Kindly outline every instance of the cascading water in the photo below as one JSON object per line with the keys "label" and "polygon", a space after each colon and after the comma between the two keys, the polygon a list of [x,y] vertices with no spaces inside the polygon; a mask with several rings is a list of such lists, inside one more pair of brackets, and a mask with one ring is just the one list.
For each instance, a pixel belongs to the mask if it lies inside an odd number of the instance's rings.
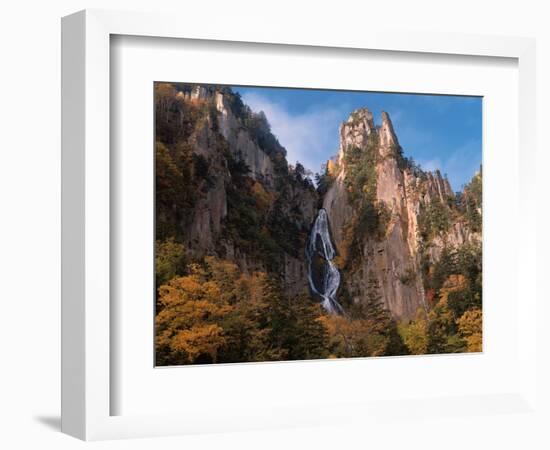
{"label": "cascading water", "polygon": [[[343,312],[342,306],[338,302],[336,298],[336,294],[339,287],[341,278],[340,273],[332,260],[337,255],[331,240],[329,229],[328,216],[325,209],[320,209],[313,225],[306,247],[306,256],[308,263],[308,278],[310,287],[313,292],[322,298],[322,305],[328,312],[338,314]],[[315,262],[316,257],[320,258],[321,263],[316,265]],[[318,276],[315,277],[314,270],[318,271]]]}

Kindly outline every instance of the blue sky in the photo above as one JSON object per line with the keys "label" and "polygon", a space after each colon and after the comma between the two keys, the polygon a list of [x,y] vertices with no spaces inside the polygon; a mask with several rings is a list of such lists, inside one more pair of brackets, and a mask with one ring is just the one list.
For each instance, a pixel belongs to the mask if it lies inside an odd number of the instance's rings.
{"label": "blue sky", "polygon": [[271,125],[273,132],[288,152],[287,159],[291,165],[298,161],[313,172],[318,172],[322,164],[338,152],[338,126],[357,108],[366,107],[373,112],[376,124],[380,123],[382,110],[390,115],[397,135],[406,156],[410,156],[426,170],[438,169],[447,174],[454,190],[458,190],[470,180],[481,164],[482,154],[482,101],[480,97],[447,96],[294,89],[275,88],[233,87],[234,91],[239,92],[246,103],[255,111],[264,111]]}

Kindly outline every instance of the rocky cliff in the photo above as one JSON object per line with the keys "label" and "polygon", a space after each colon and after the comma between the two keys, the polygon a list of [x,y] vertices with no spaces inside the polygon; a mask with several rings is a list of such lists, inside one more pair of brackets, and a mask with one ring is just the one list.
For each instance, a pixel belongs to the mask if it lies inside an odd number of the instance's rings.
{"label": "rocky cliff", "polygon": [[337,157],[327,164],[326,182],[328,186],[322,204],[328,215],[335,245],[340,256],[339,266],[343,274],[342,289],[352,302],[361,302],[367,295],[368,279],[373,277],[378,280],[385,305],[396,319],[407,319],[413,317],[419,308],[428,309],[426,289],[429,267],[438,261],[444,249],[456,248],[466,243],[480,242],[480,230],[470,224],[461,208],[462,198],[456,198],[447,179],[438,172],[425,172],[404,156],[388,114],[383,112],[381,126],[375,126],[372,113],[365,108],[354,112],[340,127],[340,144]]}
{"label": "rocky cliff", "polygon": [[259,269],[277,275],[287,293],[294,294],[307,290],[307,278],[304,263],[304,249],[309,229],[315,217],[318,196],[312,183],[305,175],[303,167],[290,167],[285,159],[286,152],[273,135],[264,113],[254,114],[231,89],[217,86],[204,86],[175,83],[157,83],[155,87],[156,117],[156,185],[157,240],[163,241],[173,237],[184,244],[190,259],[197,259],[209,254],[235,262],[247,274]]}
{"label": "rocky cliff", "polygon": [[[285,293],[294,295],[310,289],[313,294],[321,289],[321,280],[327,280],[327,267],[332,269],[331,293],[322,292],[326,301],[345,308],[365,301],[370,286],[379,286],[384,305],[396,320],[410,320],[419,309],[429,311],[437,301],[441,289],[451,270],[438,270],[437,263],[451,251],[471,244],[481,246],[481,174],[477,175],[462,193],[454,193],[447,179],[438,172],[426,172],[404,155],[389,115],[383,112],[379,126],[368,109],[355,110],[339,128],[339,150],[314,187],[301,164],[293,167],[287,163],[285,150],[274,135],[264,114],[252,112],[231,89],[219,86],[205,86],[176,83],[156,83],[155,88],[156,127],[156,240],[162,243],[173,239],[183,244],[191,262],[210,255],[235,262],[243,273],[265,271],[280,280]],[[317,248],[318,238],[308,241],[320,208],[326,211],[327,230],[316,234],[335,247],[328,262],[311,264],[306,259],[306,245]],[[480,288],[464,290],[465,302],[478,302]],[[307,272],[314,266],[324,268],[322,273]],[[319,288],[311,287],[311,279],[318,280]],[[471,286],[482,283],[472,275]]]}

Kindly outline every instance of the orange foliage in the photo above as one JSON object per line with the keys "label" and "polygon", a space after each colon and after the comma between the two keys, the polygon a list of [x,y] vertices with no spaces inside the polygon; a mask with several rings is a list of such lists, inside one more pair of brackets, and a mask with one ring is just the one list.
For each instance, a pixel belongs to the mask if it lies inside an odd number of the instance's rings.
{"label": "orange foliage", "polygon": [[228,264],[219,264],[218,280],[207,279],[207,271],[198,265],[190,265],[191,275],[174,278],[159,288],[159,302],[163,308],[156,316],[157,338],[157,348],[176,353],[179,359],[188,362],[194,362],[199,356],[207,355],[215,362],[218,350],[225,344],[222,328],[216,323],[233,309],[223,291],[223,282],[224,275],[231,274],[233,268]]}
{"label": "orange foliage", "polygon": [[264,210],[268,209],[271,205],[273,201],[273,194],[268,193],[260,182],[255,181],[251,189],[252,194],[254,197],[257,205],[260,210]]}
{"label": "orange foliage", "polygon": [[218,324],[208,324],[204,325],[195,326],[190,329],[180,331],[173,337],[171,345],[174,350],[184,352],[189,362],[193,361],[202,354],[206,354],[210,356],[215,363],[216,361],[218,348],[225,343],[225,339],[223,335],[223,330]]}
{"label": "orange foliage", "polygon": [[440,299],[446,303],[448,299],[449,294],[453,292],[460,291],[467,287],[467,283],[466,278],[461,273],[457,275],[450,275],[446,280],[440,290]]}

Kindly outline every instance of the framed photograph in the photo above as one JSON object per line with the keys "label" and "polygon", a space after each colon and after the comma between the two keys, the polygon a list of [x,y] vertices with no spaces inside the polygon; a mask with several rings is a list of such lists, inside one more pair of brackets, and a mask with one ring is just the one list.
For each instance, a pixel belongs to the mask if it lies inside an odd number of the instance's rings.
{"label": "framed photograph", "polygon": [[[482,97],[383,93],[372,92],[155,82],[155,364],[163,366],[482,352]],[[396,126],[383,107],[394,110],[399,121]]]}
{"label": "framed photograph", "polygon": [[328,36],[320,30],[306,34],[217,26],[216,32],[163,15],[84,10],[63,19],[63,184],[62,430],[85,440],[361,422],[368,420],[402,420],[402,416],[430,416],[430,404],[440,415],[487,416],[504,412],[533,413],[536,394],[536,336],[535,247],[532,184],[528,175],[534,164],[534,41],[518,38],[367,32]]}

